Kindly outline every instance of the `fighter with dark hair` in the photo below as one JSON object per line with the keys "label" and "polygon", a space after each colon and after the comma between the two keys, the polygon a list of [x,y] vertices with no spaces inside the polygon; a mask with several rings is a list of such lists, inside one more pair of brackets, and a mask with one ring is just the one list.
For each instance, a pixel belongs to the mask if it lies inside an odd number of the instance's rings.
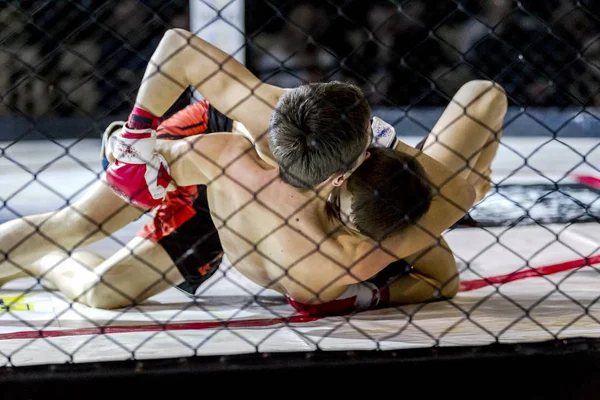
{"label": "fighter with dark hair", "polygon": [[[191,294],[217,269],[223,254],[244,276],[265,288],[279,291],[300,312],[322,315],[453,297],[458,290],[458,271],[451,251],[441,235],[489,190],[490,166],[499,143],[506,106],[505,94],[494,82],[470,81],[459,90],[427,138],[416,149],[399,141],[392,127],[371,115],[369,106],[358,88],[341,82],[316,83],[285,90],[260,81],[232,57],[185,30],[168,30],[152,57],[128,121],[111,125],[106,132],[107,175],[80,200],[59,211],[12,220],[0,226],[0,279],[9,280],[28,275],[47,279],[69,298],[93,307],[115,308],[142,301],[176,284]],[[155,218],[128,245],[106,260],[92,253],[73,250],[102,239],[155,207]],[[161,117],[190,85],[207,100],[189,106],[164,122]]]}

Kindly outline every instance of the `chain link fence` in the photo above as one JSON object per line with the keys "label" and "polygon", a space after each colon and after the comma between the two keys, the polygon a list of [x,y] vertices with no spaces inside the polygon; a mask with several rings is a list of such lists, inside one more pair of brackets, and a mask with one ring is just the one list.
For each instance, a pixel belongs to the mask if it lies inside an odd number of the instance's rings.
{"label": "chain link fence", "polygon": [[[25,353],[29,363],[44,363],[43,348],[61,355],[47,360],[76,361],[98,336],[133,360],[164,336],[191,354],[228,354],[237,350],[219,334],[226,332],[243,352],[260,352],[265,342],[278,351],[351,347],[385,349],[380,343],[397,336],[411,347],[437,347],[467,320],[493,344],[525,320],[546,339],[559,337],[582,320],[589,321],[585,336],[600,337],[599,297],[583,287],[579,293],[570,279],[581,270],[587,274],[576,285],[597,281],[600,243],[597,225],[600,214],[598,108],[600,10],[592,1],[437,1],[194,1],[208,10],[199,30],[191,29],[190,1],[89,1],[5,2],[0,9],[0,284],[0,364],[13,367]],[[253,181],[248,174],[248,149],[224,162],[238,148],[229,143],[219,153],[199,144],[186,153],[179,144],[217,131],[255,135],[262,107],[274,107],[257,87],[247,87],[230,60],[223,61],[208,42],[195,42],[182,32],[191,31],[200,39],[216,20],[245,35],[243,63],[253,76],[274,87],[293,88],[312,82],[342,81],[359,88],[370,106],[368,116],[341,91],[319,98],[319,88],[301,100],[319,105],[305,112],[295,129],[305,135],[281,153],[274,137],[269,148],[280,159],[306,151],[314,162],[325,152],[337,166],[304,166],[307,173],[322,167],[321,178],[356,165],[371,134],[389,133],[423,152],[406,159],[375,149],[342,186],[325,196],[311,188],[297,191],[306,203],[283,199],[267,188],[278,179]],[[132,184],[110,189],[104,178],[100,139],[111,122],[128,121],[145,84],[144,96],[159,110],[158,145],[176,177],[196,182],[168,193],[157,210],[139,210],[116,196],[143,197]],[[499,325],[488,319],[472,318],[494,297],[518,309]],[[469,243],[477,233],[491,240],[459,256],[439,238],[442,231]],[[416,207],[413,225],[393,234],[419,244],[400,261],[405,244],[376,236],[402,225]],[[560,296],[569,317],[547,325],[557,314],[537,314],[537,307],[553,296]],[[164,187],[157,159],[149,158],[142,175],[154,191]],[[515,290],[503,291],[504,284],[534,277],[545,289],[524,286],[533,296],[524,301]],[[509,256],[519,260],[518,268],[493,270],[471,266],[487,256],[499,263]],[[452,316],[451,322],[414,322],[435,303]],[[496,151],[507,154],[511,168],[489,182]],[[113,126],[122,153],[141,151],[138,140],[120,136],[122,123]],[[333,106],[339,113],[331,116],[343,128],[336,130],[311,120]],[[535,258],[556,243],[564,246],[553,261],[540,264]],[[117,252],[101,257],[78,251],[107,243]],[[178,309],[152,309],[154,295],[168,299],[175,298]],[[273,131],[300,116],[282,114],[280,107],[270,125]],[[235,8],[243,13],[244,27],[233,23],[227,14]],[[45,292],[49,310],[26,299]],[[302,345],[278,338],[279,331],[300,336]],[[304,209],[317,201],[321,219],[305,224],[315,216]],[[387,327],[376,322],[379,311],[386,318],[404,321]],[[584,239],[564,236],[570,227],[585,229]],[[513,248],[503,240],[519,229],[523,231]],[[177,333],[182,330],[204,332],[190,341]],[[168,55],[148,73],[160,47]],[[260,131],[252,140],[265,146],[268,131]],[[328,315],[333,320],[301,330],[298,325],[322,321]],[[206,67],[189,73],[182,60]],[[563,159],[576,160],[564,169],[551,169]],[[339,141],[326,142],[328,130],[340,133]],[[163,359],[174,355],[164,349],[149,352]],[[116,334],[143,334],[129,343]],[[362,310],[378,308],[368,319],[360,319]],[[306,333],[311,329],[324,332],[316,340]],[[354,248],[349,254],[334,247],[344,245]],[[378,128],[374,115],[390,125]],[[189,171],[191,164],[203,171],[198,176]],[[473,334],[470,330],[458,343],[466,343]],[[279,163],[294,176],[293,165]],[[244,95],[230,94],[235,84]],[[551,237],[540,245],[535,236]],[[303,183],[309,175],[295,175]],[[436,221],[451,221],[441,228]]]}

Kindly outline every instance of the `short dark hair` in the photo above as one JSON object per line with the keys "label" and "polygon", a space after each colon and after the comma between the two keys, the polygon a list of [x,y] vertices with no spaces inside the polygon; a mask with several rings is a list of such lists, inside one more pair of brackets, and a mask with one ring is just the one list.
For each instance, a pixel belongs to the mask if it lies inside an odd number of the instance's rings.
{"label": "short dark hair", "polygon": [[351,84],[335,81],[324,83],[311,83],[300,86],[286,93],[279,99],[271,118],[269,132],[269,146],[280,168],[280,176],[283,181],[299,189],[312,189],[335,173],[351,170],[357,159],[367,147],[369,138],[370,107],[362,91],[357,87]]}
{"label": "short dark hair", "polygon": [[423,168],[416,158],[407,154],[398,152],[392,149],[378,147],[369,149],[371,155],[357,169],[348,179],[348,190],[352,196],[352,222],[361,233],[375,240],[380,241],[392,234],[415,222],[429,210],[433,193],[433,188],[427,177]]}

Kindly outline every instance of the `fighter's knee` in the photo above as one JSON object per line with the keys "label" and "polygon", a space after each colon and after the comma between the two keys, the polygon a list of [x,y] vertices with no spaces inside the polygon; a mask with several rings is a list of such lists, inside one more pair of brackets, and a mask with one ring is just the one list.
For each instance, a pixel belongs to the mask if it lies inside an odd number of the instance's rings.
{"label": "fighter's knee", "polygon": [[84,302],[87,306],[98,309],[111,310],[124,307],[131,303],[131,301],[129,301],[115,290],[101,283],[99,283],[88,291],[85,296]]}
{"label": "fighter's knee", "polygon": [[488,80],[473,80],[464,84],[459,90],[459,94],[463,93],[473,100],[473,105],[478,108],[482,107],[489,110],[491,108],[502,115],[506,112],[508,104],[506,93],[503,87],[499,83]]}

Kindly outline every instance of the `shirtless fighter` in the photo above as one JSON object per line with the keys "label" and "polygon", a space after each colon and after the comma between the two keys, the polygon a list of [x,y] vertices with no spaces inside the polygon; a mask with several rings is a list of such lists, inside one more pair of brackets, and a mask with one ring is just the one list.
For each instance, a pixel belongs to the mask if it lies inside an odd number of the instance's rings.
{"label": "shirtless fighter", "polygon": [[[503,93],[487,82],[470,82],[459,91],[425,143],[425,152],[421,153],[399,142],[395,148],[400,152],[416,156],[433,183],[442,187],[442,196],[434,197],[430,211],[420,221],[419,227],[411,227],[393,241],[384,241],[378,251],[396,244],[394,253],[384,252],[387,256],[379,266],[368,258],[358,264],[349,259],[350,253],[344,253],[344,249],[362,247],[362,252],[367,253],[366,246],[373,248],[373,241],[349,229],[319,246],[319,251],[315,252],[315,235],[323,239],[324,222],[322,212],[307,216],[302,213],[302,220],[291,220],[279,228],[293,235],[302,235],[299,243],[284,249],[285,257],[298,258],[312,246],[312,269],[300,263],[289,269],[286,278],[277,279],[285,275],[277,262],[266,261],[267,256],[279,247],[264,244],[277,238],[267,234],[262,245],[243,257],[256,259],[255,266],[245,271],[246,275],[267,287],[282,291],[296,300],[293,304],[299,308],[304,303],[314,302],[320,303],[340,297],[356,302],[350,294],[359,287],[349,285],[372,277],[385,264],[405,256],[413,265],[413,271],[397,280],[389,287],[399,290],[390,290],[392,302],[402,303],[428,300],[440,295],[440,290],[447,297],[456,292],[457,283],[456,268],[451,254],[443,242],[438,247],[439,234],[457,220],[473,202],[471,186],[464,184],[464,179],[449,179],[457,174],[482,188],[486,187],[486,179],[477,179],[489,173],[489,165],[494,155],[506,106]],[[8,255],[0,271],[7,279],[14,277],[18,268],[7,274],[8,259],[15,266],[22,265],[28,274],[45,277],[57,285],[68,297],[96,307],[112,308],[130,304],[133,298],[138,302],[185,279],[187,283],[193,281],[170,254],[160,240],[173,235],[181,238],[180,256],[185,254],[183,250],[193,248],[184,239],[201,240],[203,235],[197,229],[180,232],[181,227],[198,216],[199,209],[185,202],[184,196],[173,196],[170,200],[182,200],[180,206],[186,216],[172,226],[174,230],[166,226],[169,218],[175,218],[174,207],[160,205],[154,225],[120,252],[107,260],[100,260],[97,256],[87,253],[74,253],[73,257],[62,262],[71,250],[104,237],[139,216],[140,211],[125,205],[115,196],[111,195],[100,182],[94,190],[77,203],[59,212],[9,222],[0,227],[0,249]],[[188,84],[194,85],[206,98],[220,102],[219,109],[228,110],[227,104],[242,104],[226,114],[243,121],[246,126],[254,126],[253,134],[266,132],[273,108],[265,113],[243,111],[247,106],[246,102],[264,103],[264,97],[257,96],[258,89],[251,93],[248,88],[263,88],[273,104],[278,102],[285,91],[262,84],[240,66],[230,61],[225,64],[213,60],[225,60],[226,56],[206,43],[181,31],[169,31],[152,59],[159,62],[184,45],[192,45],[203,52],[180,50],[173,58],[176,62],[163,64],[160,70],[165,71],[178,65],[188,80],[183,82],[180,88],[171,92],[178,96]],[[270,165],[245,152],[252,149],[247,141],[220,134],[185,139],[180,142],[157,142],[157,149],[167,146],[165,157],[171,165],[171,174],[180,187],[167,196],[189,189],[190,195],[186,200],[201,199],[203,195],[194,192],[195,185],[181,187],[189,182],[206,183],[207,175],[218,170],[229,176],[218,178],[235,186],[231,178],[245,177],[253,185],[268,176],[279,176]],[[219,143],[225,146],[231,144],[235,152],[247,154],[224,169],[207,166],[200,159],[205,159],[197,153],[186,151],[199,145],[200,152],[216,151],[215,160],[223,161],[223,157],[232,157],[232,153],[219,148]],[[239,224],[243,218],[254,214],[254,221],[265,221],[264,213],[271,213],[271,223],[277,225],[283,221],[272,216],[275,209],[261,206],[261,195],[250,205],[262,213],[239,214],[227,223],[224,243],[231,246],[232,224]],[[321,194],[334,193],[330,186],[339,192],[333,197],[341,199],[342,214],[351,215],[348,193],[344,180],[348,174],[341,174],[339,181],[328,179],[337,185],[321,185]],[[206,102],[192,107],[205,107],[193,113],[199,126],[214,124],[216,119],[204,118],[209,114],[218,115]],[[340,280],[340,268],[326,268],[328,259],[339,259],[352,265],[350,276],[346,270]],[[180,120],[168,127],[168,120],[160,132],[175,136],[182,132]],[[239,236],[231,260],[238,268],[235,255],[250,249]],[[285,186],[280,191],[279,184],[270,183],[265,191],[281,196],[291,189]],[[290,217],[295,211],[291,201],[279,211]],[[244,174],[248,165],[259,169],[257,177],[248,177]],[[34,262],[41,255],[58,247],[63,251]],[[211,208],[214,215],[236,211],[217,207],[217,212]],[[188,174],[187,164],[196,167],[199,175]],[[314,191],[308,199],[316,204],[326,197],[315,198]],[[266,205],[282,203],[280,197],[273,197]],[[227,128],[237,124],[219,116]],[[141,94],[147,89],[152,80],[147,80],[142,87]],[[204,83],[198,77],[204,74],[212,78]],[[450,198],[459,201],[453,205],[441,197]],[[157,115],[161,115],[160,106],[152,110]],[[258,136],[253,139],[259,145],[262,140]],[[446,163],[435,162],[434,155]],[[86,267],[96,266],[95,271],[89,271]],[[26,235],[31,239],[26,243],[22,240]],[[177,249],[177,239],[170,243]],[[228,201],[235,197],[230,193],[227,197]],[[359,258],[360,252],[354,251],[354,256]],[[200,247],[195,254],[203,255]],[[231,168],[238,172],[231,176]],[[166,204],[176,205],[167,199]],[[202,267],[202,260],[195,260]],[[260,237],[262,232],[253,232]],[[315,264],[320,267],[315,273]]]}

